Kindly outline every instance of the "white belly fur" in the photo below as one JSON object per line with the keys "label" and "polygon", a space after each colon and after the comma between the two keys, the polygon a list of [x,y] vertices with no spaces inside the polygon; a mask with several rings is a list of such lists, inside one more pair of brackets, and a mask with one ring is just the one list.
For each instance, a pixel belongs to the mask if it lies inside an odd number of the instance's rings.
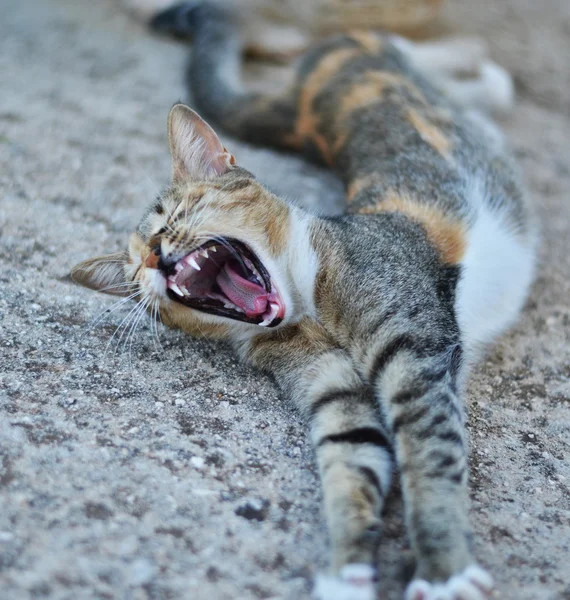
{"label": "white belly fur", "polygon": [[456,301],[457,316],[467,357],[471,361],[477,358],[487,345],[512,325],[523,306],[533,277],[535,262],[536,234],[517,232],[510,222],[506,208],[486,197],[480,186],[475,185],[472,190],[471,203],[475,216],[467,236],[467,249],[461,264],[462,270]]}

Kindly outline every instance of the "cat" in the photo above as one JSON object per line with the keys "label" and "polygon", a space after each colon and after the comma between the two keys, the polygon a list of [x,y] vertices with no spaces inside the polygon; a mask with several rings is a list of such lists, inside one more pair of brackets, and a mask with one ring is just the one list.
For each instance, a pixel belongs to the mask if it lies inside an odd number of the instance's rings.
{"label": "cat", "polygon": [[183,21],[195,42],[188,73],[193,97],[202,115],[233,135],[253,143],[300,153],[335,170],[346,186],[347,208],[342,216],[320,217],[275,196],[241,166],[202,117],[182,103],[172,107],[168,120],[173,183],[147,211],[124,252],[87,260],[73,268],[73,280],[90,288],[125,296],[132,294],[158,311],[163,323],[192,335],[227,340],[243,360],[272,374],[283,392],[292,398],[309,425],[321,479],[332,553],[330,574],[317,577],[315,596],[327,600],[375,598],[381,513],[395,465],[399,469],[407,529],[416,562],[415,573],[405,592],[405,600],[483,600],[492,592],[492,579],[474,560],[467,510],[467,445],[462,398],[467,374],[488,344],[516,320],[532,281],[537,235],[536,219],[498,129],[479,108],[483,96],[493,97],[493,80],[473,85],[446,80],[447,52],[426,71],[422,46],[391,35],[359,31],[330,38],[311,49],[298,63],[296,84],[277,96],[248,93],[239,86],[240,41],[230,12],[200,2],[181,8],[176,27]]}

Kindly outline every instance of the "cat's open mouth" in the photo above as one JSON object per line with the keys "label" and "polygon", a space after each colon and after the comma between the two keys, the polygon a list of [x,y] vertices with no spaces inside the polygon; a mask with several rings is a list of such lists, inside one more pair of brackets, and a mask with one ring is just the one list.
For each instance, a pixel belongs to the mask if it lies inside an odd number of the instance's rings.
{"label": "cat's open mouth", "polygon": [[282,321],[285,310],[281,297],[272,284],[269,273],[257,256],[243,243],[234,239],[223,238],[208,241],[176,263],[167,278],[167,291],[169,298],[197,310],[266,327],[274,327]]}

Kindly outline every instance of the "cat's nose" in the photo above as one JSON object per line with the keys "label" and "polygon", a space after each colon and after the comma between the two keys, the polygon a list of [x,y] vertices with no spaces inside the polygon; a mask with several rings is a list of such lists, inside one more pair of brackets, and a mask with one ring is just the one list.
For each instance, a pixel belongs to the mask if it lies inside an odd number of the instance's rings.
{"label": "cat's nose", "polygon": [[174,274],[175,270],[174,268],[177,261],[171,252],[165,255],[161,252],[160,246],[150,252],[145,261],[145,265],[146,267],[159,270],[166,276]]}
{"label": "cat's nose", "polygon": [[177,262],[176,258],[174,257],[172,253],[165,254],[167,255],[161,254],[158,258],[157,266],[156,268],[162,272],[167,277],[171,275],[175,274],[175,266]]}

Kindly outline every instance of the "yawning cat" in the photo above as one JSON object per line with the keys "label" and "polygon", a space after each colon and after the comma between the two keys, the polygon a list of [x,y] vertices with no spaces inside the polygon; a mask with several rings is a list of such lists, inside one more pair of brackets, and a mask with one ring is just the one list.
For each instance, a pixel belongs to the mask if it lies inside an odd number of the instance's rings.
{"label": "yawning cat", "polygon": [[331,38],[311,50],[300,62],[295,85],[278,98],[241,92],[239,77],[240,43],[229,14],[207,4],[186,6],[181,17],[195,43],[189,73],[194,100],[204,116],[218,122],[226,131],[252,142],[300,152],[332,167],[347,185],[347,210],[344,216],[320,218],[274,195],[238,164],[208,124],[189,108],[178,103],[171,111],[168,123],[173,169],[172,184],[147,212],[130,240],[128,251],[87,261],[74,268],[73,279],[89,287],[122,295],[138,292],[138,300],[156,306],[164,323],[193,335],[226,339],[242,359],[273,374],[283,391],[293,399],[308,423],[322,480],[325,512],[332,544],[331,575],[317,580],[316,595],[329,599],[374,598],[380,517],[394,465],[399,466],[409,535],[416,560],[416,572],[406,591],[406,600],[482,600],[491,592],[492,580],[474,561],[467,512],[467,455],[462,394],[468,370],[485,346],[513,322],[524,302],[532,277],[536,235],[532,213],[495,126],[472,106],[493,105],[499,82],[507,90],[509,82],[498,68],[488,64],[490,78],[475,87],[445,79],[447,53],[440,53],[441,62],[427,65],[421,47],[392,36],[361,32]]}

